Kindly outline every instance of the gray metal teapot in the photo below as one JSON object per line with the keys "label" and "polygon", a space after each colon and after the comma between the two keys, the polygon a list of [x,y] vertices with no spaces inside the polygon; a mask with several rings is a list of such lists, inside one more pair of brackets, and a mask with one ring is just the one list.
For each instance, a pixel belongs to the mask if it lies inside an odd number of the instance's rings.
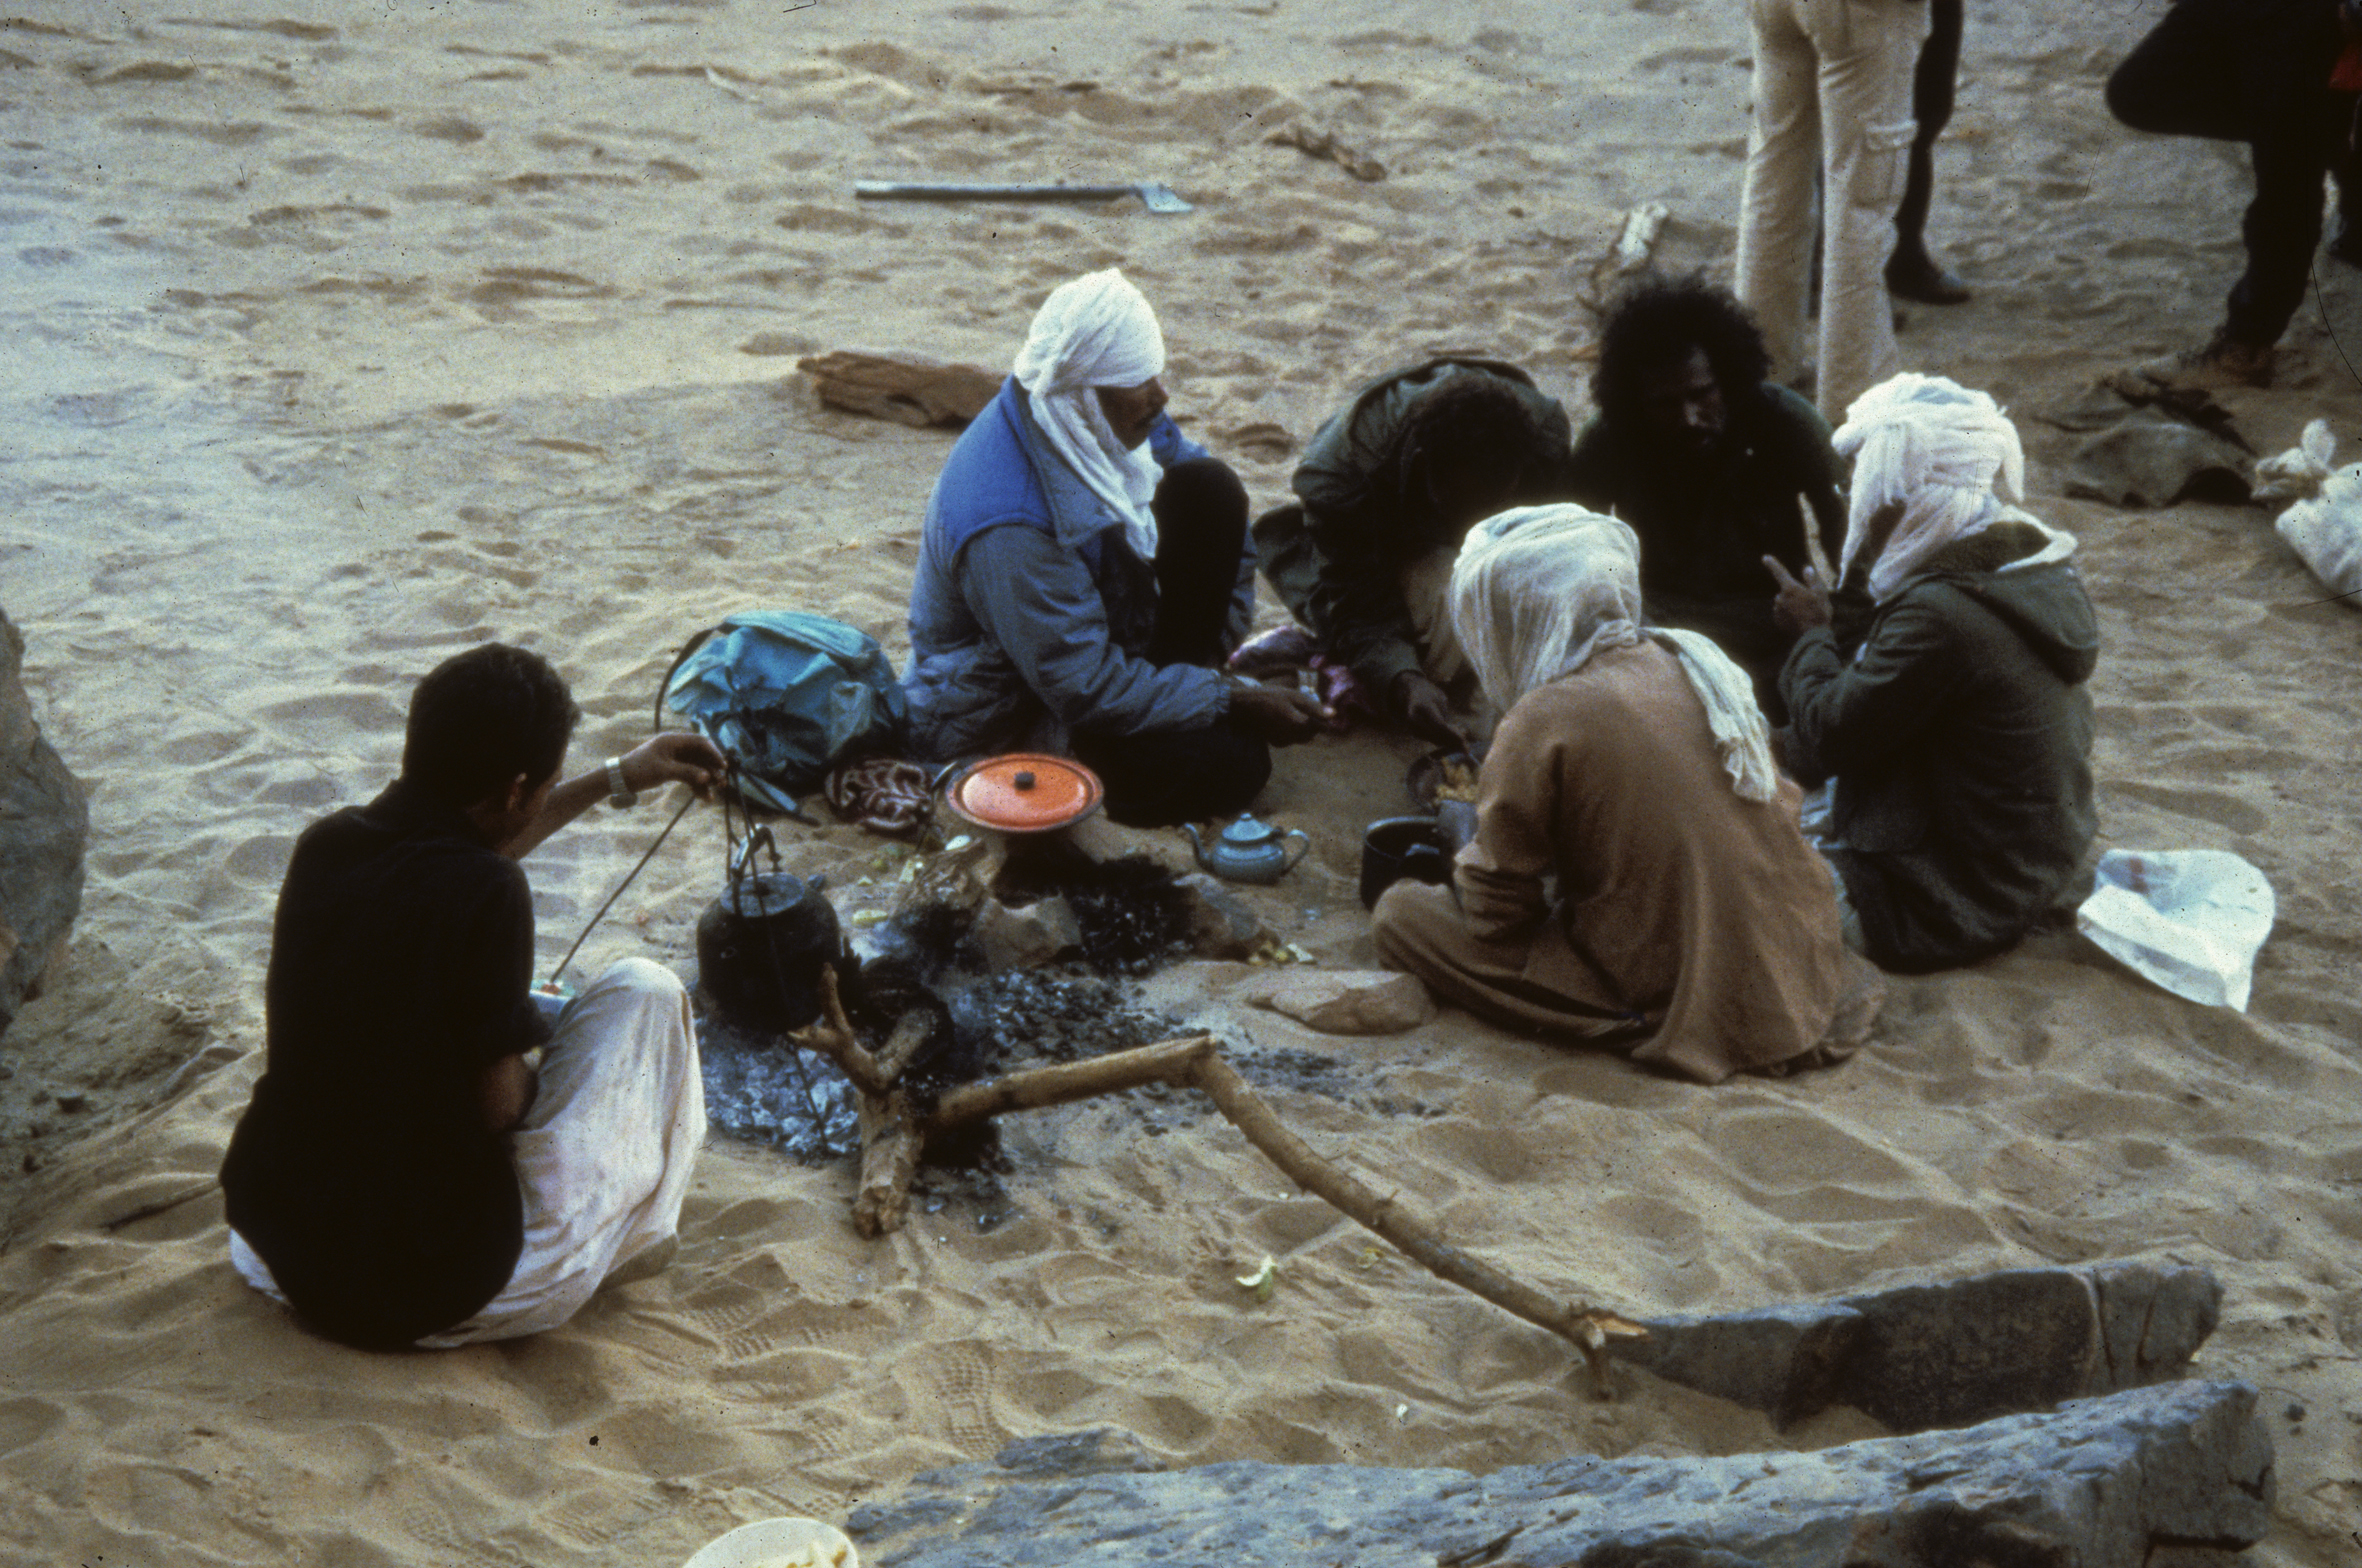
{"label": "gray metal teapot", "polygon": [[[1274,883],[1301,860],[1310,848],[1309,836],[1299,829],[1283,832],[1244,813],[1223,829],[1210,845],[1201,839],[1194,824],[1182,824],[1191,841],[1200,867],[1223,879],[1260,884]],[[1287,840],[1299,840],[1291,853]]]}

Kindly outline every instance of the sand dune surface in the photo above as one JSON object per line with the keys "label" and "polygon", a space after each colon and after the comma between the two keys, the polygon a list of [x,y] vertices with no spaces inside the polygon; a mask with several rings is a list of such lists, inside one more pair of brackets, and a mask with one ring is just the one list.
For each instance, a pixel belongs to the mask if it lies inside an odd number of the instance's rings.
{"label": "sand dune surface", "polygon": [[[1589,279],[1634,204],[1670,207],[1661,260],[1727,274],[1747,124],[1742,11],[1714,0],[1478,6],[695,3],[326,6],[317,0],[193,0],[169,9],[56,1],[0,21],[0,581],[48,735],[93,789],[92,875],[69,977],[0,1043],[0,1560],[30,1563],[670,1564],[736,1523],[785,1511],[828,1517],[1017,1436],[1109,1423],[1180,1463],[1240,1458],[1465,1466],[1846,1441],[1871,1429],[1843,1413],[1783,1435],[1747,1413],[1638,1377],[1621,1403],[1590,1402],[1561,1343],[1423,1275],[1283,1178],[1206,1109],[1175,1097],[1090,1104],[1011,1120],[1005,1194],[947,1198],[877,1244],[849,1230],[851,1176],[717,1138],[705,1150],[677,1262],[537,1340],[434,1355],[369,1357],[312,1340],[231,1273],[214,1170],[255,1073],[271,905],[295,833],[393,774],[407,686],[447,653],[495,636],[548,652],[587,710],[578,761],[630,744],[682,639],[740,607],[815,607],[873,631],[897,656],[919,518],[949,438],[824,410],[792,366],[802,353],[868,346],[1002,366],[1046,290],[1082,270],[1121,264],[1161,310],[1176,413],[1270,502],[1320,417],[1366,373],[1447,346],[1514,358],[1579,410],[1596,326]],[[1503,1035],[1455,1014],[1393,1039],[1332,1039],[1238,1002],[1236,967],[1187,964],[1150,982],[1145,999],[1243,1058],[1296,1064],[1276,1103],[1306,1135],[1515,1273],[1643,1313],[1731,1307],[2015,1264],[2156,1254],[2215,1268],[2230,1298],[2202,1368],[2266,1388],[2282,1456],[2270,1564],[2350,1563],[2362,1518],[2362,917],[2355,896],[2362,613],[2329,601],[2253,509],[2118,512],[2057,497],[2071,438],[2039,421],[2113,363],[2202,338],[2239,263],[2240,151],[2136,136],[2107,119],[2100,83],[2158,6],[1975,14],[1959,114],[1941,152],[1936,238],[1979,296],[1904,322],[1906,360],[1995,390],[2028,432],[2037,511],[2077,534],[2106,639],[2097,696],[2102,832],[2109,845],[2233,849],[2272,878],[2281,912],[2245,1016],[2177,1002],[2063,932],[1958,974],[1900,981],[1872,1046],[1838,1071],[1704,1090]],[[1255,907],[1324,965],[1375,962],[1352,882],[1360,824],[1400,810],[1408,743],[1359,733],[1283,755],[1264,805],[1317,848]],[[2261,451],[2318,417],[2362,431],[2362,280],[2325,259],[2277,388],[2227,400]],[[584,951],[682,958],[723,864],[720,823],[694,812]],[[529,861],[550,964],[661,822],[598,810]],[[1131,201],[1010,207],[861,204],[855,177],[1169,182],[1197,211],[1160,218]],[[788,835],[798,868],[828,871],[848,913],[884,902],[893,870],[882,842],[833,825]],[[1329,133],[1387,167],[1374,183],[1266,139],[1289,126]],[[1234,1283],[1270,1254],[1280,1271],[1268,1301]]]}

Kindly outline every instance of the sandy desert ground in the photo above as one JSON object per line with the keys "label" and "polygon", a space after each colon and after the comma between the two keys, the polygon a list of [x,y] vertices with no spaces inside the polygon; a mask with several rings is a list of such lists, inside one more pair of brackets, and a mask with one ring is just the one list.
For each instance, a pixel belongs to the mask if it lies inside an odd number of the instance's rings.
{"label": "sandy desert ground", "polygon": [[[744,606],[822,608],[904,650],[901,616],[922,505],[949,438],[823,410],[792,366],[803,352],[869,345],[1001,366],[1055,282],[1120,263],[1161,309],[1177,414],[1271,501],[1319,417],[1364,374],[1441,346],[1513,357],[1577,406],[1595,319],[1577,297],[1632,204],[1667,203],[1666,262],[1727,270],[1747,120],[1745,27],[1727,0],[1088,4],[211,0],[28,0],[0,21],[0,601],[25,632],[38,712],[94,796],[90,882],[68,982],[20,1016],[0,1051],[0,1555],[25,1564],[670,1564],[736,1522],[791,1510],[837,1518],[916,1472],[1034,1433],[1113,1423],[1171,1457],[1495,1466],[1571,1453],[1700,1452],[1859,1435],[1840,1421],[1791,1435],[1665,1387],[1590,1404],[1560,1343],[1422,1275],[1286,1182],[1216,1118],[1098,1103],[1017,1122],[1005,1225],[955,1201],[875,1245],[847,1227],[848,1167],[806,1169],[719,1139],[706,1150],[677,1265],[538,1340],[431,1356],[367,1357],[312,1340],[235,1280],[212,1174],[256,1068],[270,904],[294,833],[390,776],[407,685],[446,653],[494,636],[545,650],[575,681],[589,760],[643,732],[656,679],[685,635]],[[1704,1090],[1510,1038],[1455,1016],[1396,1039],[1336,1040],[1225,1002],[1226,970],[1177,971],[1153,998],[1247,1050],[1315,1051],[1335,1067],[1284,1111],[1513,1271],[1643,1312],[1730,1307],[2004,1265],[2160,1254],[2215,1268],[2230,1298],[2202,1367],[2265,1387],[2282,1455],[2270,1565],[2352,1563],[2362,1522],[2362,916],[2355,895],[2362,613],[2330,602],[2252,509],[2127,513],[2057,498],[2067,438],[2033,420],[2119,361],[2203,337],[2236,265],[2241,153],[2133,136],[2106,118],[2100,82],[2161,7],[2141,4],[1974,8],[1960,114],[1942,150],[1936,234],[1979,297],[1907,319],[1907,362],[1991,388],[2025,421],[2040,511],[2076,533],[2105,632],[2097,766],[2109,845],[2235,849],[2270,875],[2281,911],[2245,1017],[2175,1001],[2064,934],[1964,972],[1900,983],[1873,1046],[1837,1072]],[[1359,824],[1397,809],[1408,744],[1357,734],[1284,756],[1265,805],[1319,847],[1258,909],[1325,964],[1371,962],[1351,877]],[[2229,400],[2259,449],[2283,447],[2311,416],[2362,435],[2362,392],[2329,332],[2362,350],[2356,280],[2327,261],[2278,388]],[[702,812],[660,854],[587,951],[681,956],[720,871],[720,826]],[[1198,209],[863,207],[852,178],[1165,179]],[[530,861],[551,962],[661,820],[599,811]],[[792,835],[790,853],[862,899],[880,842],[836,826]],[[1332,131],[1389,168],[1374,184],[1264,139],[1290,124]],[[1268,1304],[1231,1283],[1269,1252],[1282,1270]]]}

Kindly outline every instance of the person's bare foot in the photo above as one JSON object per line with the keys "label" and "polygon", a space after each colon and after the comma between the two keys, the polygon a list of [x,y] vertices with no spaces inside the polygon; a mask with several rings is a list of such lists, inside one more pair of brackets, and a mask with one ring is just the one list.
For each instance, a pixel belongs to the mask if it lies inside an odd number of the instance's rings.
{"label": "person's bare foot", "polygon": [[2204,346],[2163,356],[2128,368],[2110,379],[2110,384],[2127,395],[2137,396],[2179,391],[2210,392],[2231,388],[2258,388],[2270,385],[2274,358],[2273,347],[2250,345],[2220,334]]}

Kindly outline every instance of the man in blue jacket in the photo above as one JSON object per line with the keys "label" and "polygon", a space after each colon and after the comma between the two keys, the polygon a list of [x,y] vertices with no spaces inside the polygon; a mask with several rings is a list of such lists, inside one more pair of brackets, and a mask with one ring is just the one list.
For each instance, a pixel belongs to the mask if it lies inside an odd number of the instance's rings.
{"label": "man in blue jacket", "polygon": [[1070,752],[1102,777],[1110,817],[1139,827],[1205,819],[1246,808],[1269,776],[1269,746],[1309,739],[1323,718],[1318,705],[1295,693],[1232,680],[1219,669],[1251,613],[1254,557],[1246,542],[1247,494],[1233,472],[1183,436],[1164,411],[1162,330],[1141,293],[1112,268],[1062,285],[1040,308],[1010,380],[957,442],[930,501],[909,612],[913,659],[908,681],[914,750],[939,761],[1017,747]]}

